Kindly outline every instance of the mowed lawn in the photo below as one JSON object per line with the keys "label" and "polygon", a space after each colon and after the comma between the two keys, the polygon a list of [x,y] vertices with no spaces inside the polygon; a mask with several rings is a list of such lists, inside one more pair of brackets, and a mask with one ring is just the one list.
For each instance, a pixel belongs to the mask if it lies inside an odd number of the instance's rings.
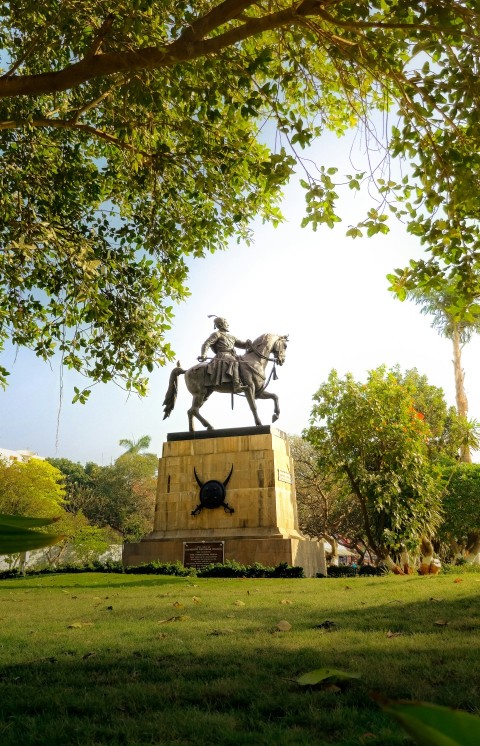
{"label": "mowed lawn", "polygon": [[[57,575],[0,581],[0,742],[1,746],[124,744],[241,744],[383,746],[413,743],[373,700],[371,693],[394,699],[420,699],[480,713],[480,574],[336,579],[205,579],[92,573],[77,575]],[[323,666],[360,674],[358,681],[327,688],[304,688],[294,681],[301,674]],[[285,619],[292,629],[279,632],[277,624]]]}

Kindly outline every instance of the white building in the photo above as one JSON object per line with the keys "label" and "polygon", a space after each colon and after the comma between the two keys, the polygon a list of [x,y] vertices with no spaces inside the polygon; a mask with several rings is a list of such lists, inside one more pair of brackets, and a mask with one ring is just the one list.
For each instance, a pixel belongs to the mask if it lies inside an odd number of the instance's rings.
{"label": "white building", "polygon": [[20,450],[16,451],[3,448],[0,448],[0,459],[8,463],[19,461],[27,461],[32,458],[44,460],[44,458],[33,452],[29,450]]}

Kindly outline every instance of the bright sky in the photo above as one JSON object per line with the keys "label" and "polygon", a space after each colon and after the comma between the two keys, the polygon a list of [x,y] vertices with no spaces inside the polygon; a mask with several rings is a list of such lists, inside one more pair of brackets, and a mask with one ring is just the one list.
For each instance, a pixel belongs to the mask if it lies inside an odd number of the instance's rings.
{"label": "bright sky", "polygon": [[[184,369],[195,364],[202,344],[214,329],[210,313],[228,318],[231,332],[241,339],[254,338],[265,332],[291,335],[284,367],[278,369],[279,379],[268,387],[280,396],[281,417],[275,425],[286,432],[298,434],[308,425],[313,395],[333,367],[363,380],[367,371],[384,363],[389,367],[398,363],[404,369],[415,367],[433,384],[443,388],[449,404],[455,404],[451,343],[430,327],[430,320],[411,302],[400,303],[388,291],[387,273],[421,254],[419,241],[393,222],[390,235],[355,240],[345,237],[346,228],[363,216],[371,202],[367,194],[348,194],[341,207],[343,219],[332,231],[325,226],[316,232],[299,226],[304,213],[303,190],[293,182],[285,192],[283,210],[287,221],[278,228],[255,224],[255,242],[251,247],[233,244],[230,249],[191,263],[189,300],[178,307],[169,339]],[[183,379],[179,378],[179,395],[172,416],[163,422],[162,405],[172,365],[153,372],[148,398],[129,396],[113,384],[94,387],[87,405],[71,404],[74,385],[84,386],[84,380],[69,371],[63,371],[63,401],[60,409],[60,364],[54,360],[52,367],[36,359],[32,352],[7,350],[2,362],[11,372],[11,382],[6,392],[1,392],[0,448],[32,450],[42,456],[65,457],[75,461],[108,464],[120,455],[119,439],[152,436],[151,451],[160,454],[167,433],[188,430],[186,411],[192,402]],[[213,394],[201,412],[216,428],[254,425],[246,400],[237,396],[233,413],[229,395]],[[480,419],[480,403],[475,384],[480,361],[480,340],[477,336],[465,349],[463,358],[471,417]],[[326,138],[317,146],[317,161],[329,166],[344,158],[344,172],[352,172],[345,143]],[[258,410],[263,423],[270,424],[273,411],[272,401],[258,401]],[[55,441],[59,417],[58,446]]]}

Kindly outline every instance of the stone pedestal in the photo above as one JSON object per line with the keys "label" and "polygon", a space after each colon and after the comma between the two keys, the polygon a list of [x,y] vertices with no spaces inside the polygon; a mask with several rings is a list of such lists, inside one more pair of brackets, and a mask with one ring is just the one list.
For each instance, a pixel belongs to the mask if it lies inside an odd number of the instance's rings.
{"label": "stone pedestal", "polygon": [[[323,545],[299,533],[294,483],[293,465],[286,433],[268,426],[237,429],[168,434],[159,465],[154,531],[139,543],[124,545],[123,564],[132,565],[155,560],[166,562],[183,561],[184,542],[224,541],[224,558],[247,565],[258,562],[266,566],[275,566],[282,562],[303,566],[306,576],[314,576],[316,572],[326,573]],[[235,512],[230,512],[221,506],[213,509],[203,507],[193,516],[195,509],[201,506],[199,481],[203,484],[211,480],[225,483],[231,471],[226,487],[225,504]]]}

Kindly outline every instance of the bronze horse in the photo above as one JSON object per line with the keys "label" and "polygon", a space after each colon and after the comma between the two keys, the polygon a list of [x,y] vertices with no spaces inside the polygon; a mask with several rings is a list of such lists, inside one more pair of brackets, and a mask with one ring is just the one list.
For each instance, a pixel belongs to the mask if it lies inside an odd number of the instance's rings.
{"label": "bronze horse", "polygon": [[255,400],[260,399],[274,399],[274,411],[272,422],[276,421],[280,415],[279,403],[277,395],[266,391],[266,382],[265,370],[267,362],[271,361],[280,366],[284,363],[288,337],[269,333],[265,333],[253,341],[251,348],[243,355],[238,357],[240,372],[241,386],[234,387],[233,382],[212,386],[206,384],[206,369],[210,362],[204,362],[187,370],[182,369],[178,363],[170,375],[169,387],[164,400],[164,419],[170,415],[175,405],[178,387],[178,376],[184,374],[187,387],[193,398],[191,407],[188,411],[189,431],[194,432],[194,416],[209,430],[214,430],[213,426],[199,413],[200,409],[213,391],[224,393],[244,393],[253,415],[256,426],[262,425],[258,415]]}

